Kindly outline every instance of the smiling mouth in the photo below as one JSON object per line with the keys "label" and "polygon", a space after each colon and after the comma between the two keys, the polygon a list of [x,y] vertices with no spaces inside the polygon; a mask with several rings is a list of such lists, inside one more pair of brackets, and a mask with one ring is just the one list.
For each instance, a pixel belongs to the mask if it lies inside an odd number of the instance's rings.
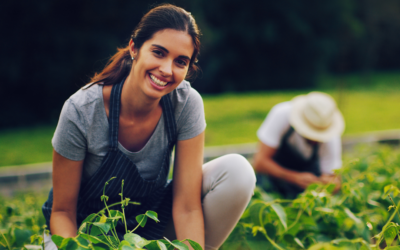
{"label": "smiling mouth", "polygon": [[169,83],[164,81],[163,81],[155,77],[154,75],[150,74],[149,74],[151,79],[156,85],[164,87],[165,86]]}

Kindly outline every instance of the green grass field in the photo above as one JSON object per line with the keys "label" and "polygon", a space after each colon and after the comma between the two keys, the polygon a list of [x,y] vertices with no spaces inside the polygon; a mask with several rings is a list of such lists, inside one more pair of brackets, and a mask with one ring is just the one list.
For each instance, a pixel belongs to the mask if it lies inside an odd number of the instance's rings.
{"label": "green grass field", "polygon": [[[329,77],[321,79],[318,89],[331,94],[336,100],[346,120],[346,127],[345,134],[354,134],[367,132],[400,128],[400,73],[381,73],[372,75],[368,78],[357,75],[342,77]],[[257,142],[256,131],[272,107],[279,102],[287,101],[299,94],[305,94],[310,91],[289,91],[265,92],[235,93],[230,93],[219,95],[203,95],[207,123],[206,136],[206,146]],[[54,130],[54,126],[37,126],[39,127],[0,130],[0,166],[6,166],[51,161],[51,154],[52,150],[51,141]]]}

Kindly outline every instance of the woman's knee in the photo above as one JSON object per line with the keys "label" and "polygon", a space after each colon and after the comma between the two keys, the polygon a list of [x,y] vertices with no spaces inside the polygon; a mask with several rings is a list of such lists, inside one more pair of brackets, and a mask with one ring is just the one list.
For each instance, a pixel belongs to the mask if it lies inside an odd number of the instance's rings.
{"label": "woman's knee", "polygon": [[246,158],[238,154],[229,154],[221,157],[221,167],[225,173],[227,177],[227,181],[230,190],[234,193],[239,194],[243,192],[245,194],[252,193],[255,187],[256,179],[254,171],[251,165]]}

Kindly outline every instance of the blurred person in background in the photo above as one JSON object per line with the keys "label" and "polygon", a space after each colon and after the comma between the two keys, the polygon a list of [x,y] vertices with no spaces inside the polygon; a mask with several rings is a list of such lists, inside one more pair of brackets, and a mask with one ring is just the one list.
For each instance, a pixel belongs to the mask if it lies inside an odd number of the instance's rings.
{"label": "blurred person in background", "polygon": [[341,137],[345,126],[343,117],[332,97],[322,92],[310,92],[309,94],[297,96],[290,101],[277,104],[271,110],[257,132],[260,141],[258,151],[254,157],[253,167],[257,173],[257,184],[267,191],[276,191],[288,198],[294,198],[312,183],[335,184],[335,192],[340,189],[340,178],[334,174],[333,170],[342,168]]}
{"label": "blurred person in background", "polygon": [[[100,199],[106,181],[113,177],[105,189],[109,204],[120,201],[121,183],[124,179],[124,196],[142,204],[126,206],[125,211],[127,228],[131,230],[137,226],[136,216],[150,210],[156,211],[160,222],[148,221],[145,227],[137,229],[136,233],[149,240],[160,239],[165,236],[171,240],[192,239],[206,249],[217,249],[228,236],[242,215],[253,193],[256,181],[253,169],[245,158],[236,154],[222,156],[203,165],[204,132],[206,125],[202,98],[185,79],[195,72],[200,43],[198,26],[191,14],[183,9],[167,3],[154,8],[145,15],[135,29],[127,46],[118,50],[103,70],[92,78],[91,82],[71,96],[64,104],[52,142],[53,148],[53,187],[42,209],[50,232],[65,238],[76,236],[78,227],[86,217],[103,209],[105,204]],[[168,180],[172,148],[175,148],[173,180]],[[120,220],[116,228],[118,237],[122,239],[127,229]],[[57,248],[49,235],[44,235],[46,250]]]}

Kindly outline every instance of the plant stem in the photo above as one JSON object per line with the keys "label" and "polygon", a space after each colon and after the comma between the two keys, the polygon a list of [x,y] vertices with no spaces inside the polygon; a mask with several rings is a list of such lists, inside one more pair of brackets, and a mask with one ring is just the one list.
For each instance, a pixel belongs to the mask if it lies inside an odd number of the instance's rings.
{"label": "plant stem", "polygon": [[303,209],[300,209],[298,213],[294,222],[289,226],[287,228],[285,231],[285,233],[289,230],[296,224],[297,224],[298,220],[299,220],[301,215],[304,211]]}
{"label": "plant stem", "polygon": [[109,239],[107,235],[105,235],[101,230],[101,232],[105,238],[109,243],[112,247],[114,247],[113,242]]}
{"label": "plant stem", "polygon": [[[125,206],[123,203],[122,205],[122,209],[125,228],[125,232],[128,233],[126,219],[124,208]],[[122,180],[121,189],[121,201],[122,203],[124,202],[123,197],[123,190],[124,180]]]}
{"label": "plant stem", "polygon": [[284,249],[280,247],[277,243],[270,238],[267,233],[264,233],[265,236],[270,243],[275,247],[280,250],[284,250]]}
{"label": "plant stem", "polygon": [[142,220],[141,220],[139,224],[138,222],[138,224],[134,229],[130,231],[130,233],[134,232],[140,225],[144,219],[145,217],[146,219],[145,215]]}
{"label": "plant stem", "polygon": [[[382,229],[382,236],[387,227],[393,219],[395,215],[399,212],[400,205],[400,201],[397,206],[395,210],[392,214],[387,222]],[[377,241],[376,245],[379,249],[379,246],[381,242],[383,237],[379,237],[378,241]]]}
{"label": "plant stem", "polygon": [[[115,238],[119,241],[117,242],[120,242],[119,237],[118,237],[116,232],[113,231],[113,229],[111,229],[111,232],[114,238]],[[105,204],[105,208],[108,212],[110,218],[111,217],[111,213],[110,212],[109,207],[108,207],[106,202],[105,199],[103,200]],[[103,194],[104,196],[104,191]],[[115,231],[115,228],[114,229]]]}
{"label": "plant stem", "polygon": [[3,237],[4,238],[6,243],[9,250],[11,250],[11,248],[6,238],[3,233],[1,233]]}
{"label": "plant stem", "polygon": [[[396,209],[396,205],[392,197],[390,195],[388,196],[394,205]],[[400,213],[397,209],[397,213],[400,220]]]}

